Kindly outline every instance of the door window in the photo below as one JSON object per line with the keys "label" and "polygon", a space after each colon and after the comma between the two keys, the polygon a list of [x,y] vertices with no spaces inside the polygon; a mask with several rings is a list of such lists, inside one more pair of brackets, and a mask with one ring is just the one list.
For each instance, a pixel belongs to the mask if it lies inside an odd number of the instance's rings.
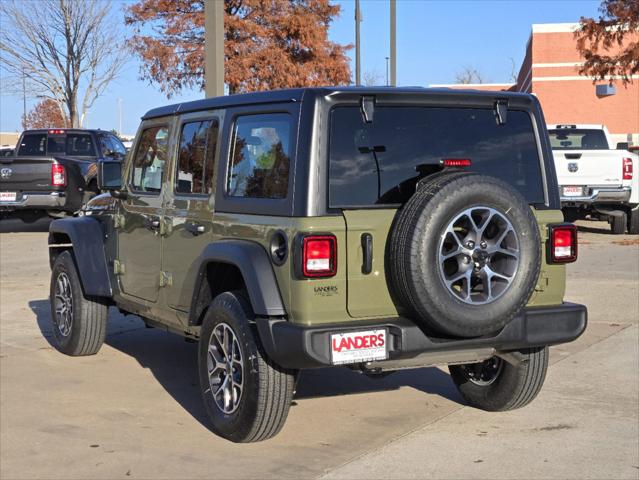
{"label": "door window", "polygon": [[281,199],[287,197],[290,162],[290,149],[291,115],[284,113],[249,115],[238,117],[234,125],[232,145],[227,182],[227,191],[231,196],[238,197]]}
{"label": "door window", "polygon": [[168,143],[168,128],[165,126],[156,126],[144,130],[139,141],[133,160],[133,165],[131,183],[132,189],[136,191],[157,193],[160,192],[162,184],[165,167],[167,161]]}
{"label": "door window", "polygon": [[218,135],[218,121],[214,119],[183,124],[178,155],[175,191],[182,194],[210,194],[212,190],[212,179]]}
{"label": "door window", "polygon": [[113,148],[113,151],[123,156],[126,155],[126,149],[122,143],[118,138],[113,135],[109,135],[111,144]]}

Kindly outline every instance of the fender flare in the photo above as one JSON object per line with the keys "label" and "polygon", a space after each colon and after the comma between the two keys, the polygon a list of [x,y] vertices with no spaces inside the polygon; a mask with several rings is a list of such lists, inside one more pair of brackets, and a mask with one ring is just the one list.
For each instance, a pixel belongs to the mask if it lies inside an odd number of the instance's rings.
{"label": "fender flare", "polygon": [[85,295],[104,297],[112,297],[112,290],[108,271],[102,227],[98,221],[90,217],[76,217],[55,220],[51,222],[49,229],[49,238],[48,242],[51,248],[56,245],[55,234],[60,233],[65,234],[71,241],[73,253]]}
{"label": "fender flare", "polygon": [[196,309],[198,297],[201,288],[202,282],[206,280],[207,264],[214,262],[230,264],[238,268],[244,280],[254,313],[259,316],[284,316],[286,313],[271,262],[265,249],[255,241],[227,239],[214,242],[206,246],[196,261],[197,271],[197,276],[194,283],[193,297],[189,314],[189,324],[193,325],[198,322]]}

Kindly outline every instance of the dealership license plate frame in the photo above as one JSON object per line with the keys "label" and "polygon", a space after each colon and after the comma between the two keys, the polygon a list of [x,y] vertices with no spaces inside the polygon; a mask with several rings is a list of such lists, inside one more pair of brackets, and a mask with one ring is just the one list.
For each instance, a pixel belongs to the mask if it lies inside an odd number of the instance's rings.
{"label": "dealership license plate frame", "polygon": [[562,192],[564,197],[579,197],[583,196],[583,192],[584,190],[582,186],[563,186],[562,188]]}
{"label": "dealership license plate frame", "polygon": [[2,191],[4,192],[0,192],[0,204],[3,203],[12,203],[17,201],[17,192],[10,192]]}
{"label": "dealership license plate frame", "polygon": [[[387,328],[376,328],[367,330],[359,330],[335,333],[329,336],[329,347],[331,354],[331,363],[336,366],[370,362],[373,361],[380,361],[388,359],[388,355],[389,349],[388,344],[389,334]],[[381,347],[358,348],[346,351],[336,352],[334,346],[334,339],[339,341],[343,338],[348,338],[377,335],[383,335],[384,343]]]}

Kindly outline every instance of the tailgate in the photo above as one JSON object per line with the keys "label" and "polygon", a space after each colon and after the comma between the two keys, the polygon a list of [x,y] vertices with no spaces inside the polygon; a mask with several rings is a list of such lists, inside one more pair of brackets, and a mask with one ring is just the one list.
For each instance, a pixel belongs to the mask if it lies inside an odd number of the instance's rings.
{"label": "tailgate", "polygon": [[[386,244],[397,209],[363,209],[361,210],[344,210],[343,214],[347,224],[347,309],[351,317],[390,316],[397,316],[397,310],[391,298],[385,270]],[[362,243],[362,235],[370,235],[372,244],[372,268],[370,273],[363,273],[363,267],[364,255]]]}
{"label": "tailgate", "polygon": [[622,183],[622,160],[618,151],[610,150],[554,150],[553,152],[558,182],[559,186],[576,185],[619,187]]}
{"label": "tailgate", "polygon": [[49,191],[54,190],[51,185],[51,166],[54,160],[50,157],[28,157],[5,157],[0,159],[0,191]]}

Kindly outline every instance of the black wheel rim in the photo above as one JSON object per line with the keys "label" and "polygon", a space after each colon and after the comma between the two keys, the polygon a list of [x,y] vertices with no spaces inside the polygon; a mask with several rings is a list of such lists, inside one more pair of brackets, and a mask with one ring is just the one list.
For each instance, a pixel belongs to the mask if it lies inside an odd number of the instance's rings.
{"label": "black wheel rim", "polygon": [[495,382],[503,370],[503,360],[498,357],[493,357],[483,362],[460,365],[461,370],[467,380],[479,386],[488,386]]}

